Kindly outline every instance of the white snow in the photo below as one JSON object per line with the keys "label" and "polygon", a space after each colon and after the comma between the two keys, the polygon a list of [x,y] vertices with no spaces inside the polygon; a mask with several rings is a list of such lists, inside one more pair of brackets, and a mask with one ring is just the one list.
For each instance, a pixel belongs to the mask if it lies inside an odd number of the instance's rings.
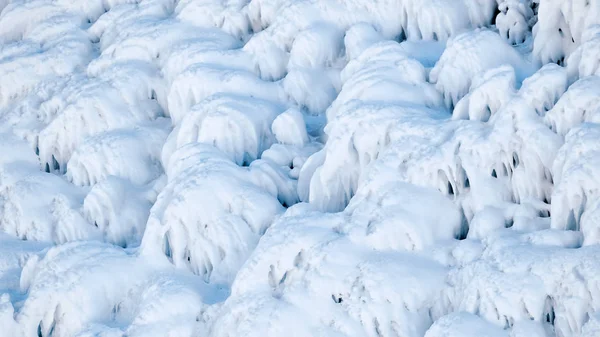
{"label": "white snow", "polygon": [[351,337],[598,337],[600,329],[600,0],[0,0],[0,337],[137,337],[328,336]]}

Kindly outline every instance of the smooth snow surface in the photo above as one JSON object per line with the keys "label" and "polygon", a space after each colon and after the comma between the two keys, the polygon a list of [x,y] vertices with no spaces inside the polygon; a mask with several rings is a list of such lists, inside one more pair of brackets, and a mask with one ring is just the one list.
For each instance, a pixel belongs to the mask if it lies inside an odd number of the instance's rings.
{"label": "smooth snow surface", "polygon": [[600,337],[600,0],[0,0],[0,337],[364,337]]}

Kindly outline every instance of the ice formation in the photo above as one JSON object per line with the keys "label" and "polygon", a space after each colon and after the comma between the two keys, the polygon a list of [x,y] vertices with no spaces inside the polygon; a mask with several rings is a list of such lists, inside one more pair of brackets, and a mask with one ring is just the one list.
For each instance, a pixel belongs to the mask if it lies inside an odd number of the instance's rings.
{"label": "ice formation", "polygon": [[0,337],[226,336],[519,337],[597,337],[600,327],[600,0],[0,0]]}

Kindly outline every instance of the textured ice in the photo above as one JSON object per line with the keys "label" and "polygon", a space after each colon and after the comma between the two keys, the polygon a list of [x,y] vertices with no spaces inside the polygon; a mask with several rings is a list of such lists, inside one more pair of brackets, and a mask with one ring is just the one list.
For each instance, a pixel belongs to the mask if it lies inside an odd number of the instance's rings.
{"label": "textured ice", "polygon": [[598,337],[600,327],[600,1],[589,0],[0,0],[0,337],[218,337],[247,336],[492,337]]}

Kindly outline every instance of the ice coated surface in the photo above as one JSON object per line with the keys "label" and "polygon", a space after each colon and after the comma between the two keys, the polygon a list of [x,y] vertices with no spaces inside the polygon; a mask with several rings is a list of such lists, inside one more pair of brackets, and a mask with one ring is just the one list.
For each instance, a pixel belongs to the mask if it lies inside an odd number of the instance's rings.
{"label": "ice coated surface", "polygon": [[0,337],[541,337],[600,337],[600,0],[0,0]]}

